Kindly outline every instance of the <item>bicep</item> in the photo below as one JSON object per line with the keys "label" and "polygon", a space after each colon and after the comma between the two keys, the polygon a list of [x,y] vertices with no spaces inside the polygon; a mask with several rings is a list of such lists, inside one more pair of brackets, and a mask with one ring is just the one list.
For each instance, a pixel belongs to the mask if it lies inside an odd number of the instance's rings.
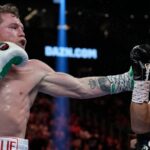
{"label": "bicep", "polygon": [[40,84],[40,88],[39,88],[41,92],[54,96],[60,96],[75,97],[79,97],[78,89],[80,88],[80,84],[78,79],[73,77],[73,76],[68,75],[68,74],[58,72],[54,72],[52,73],[48,73],[42,80]]}

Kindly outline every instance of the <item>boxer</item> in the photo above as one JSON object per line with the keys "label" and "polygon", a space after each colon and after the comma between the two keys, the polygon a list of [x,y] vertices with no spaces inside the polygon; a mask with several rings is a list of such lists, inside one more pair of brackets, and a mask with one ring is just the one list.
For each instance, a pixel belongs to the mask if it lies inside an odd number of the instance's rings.
{"label": "boxer", "polygon": [[[131,91],[133,88],[133,74],[132,69],[122,74],[117,75],[101,76],[86,77],[78,78],[72,76],[68,74],[54,71],[50,66],[41,61],[36,59],[32,59],[28,60],[28,57],[24,50],[25,50],[27,41],[25,37],[24,28],[19,17],[19,13],[17,7],[9,4],[5,4],[0,6],[0,41],[4,42],[1,47],[0,64],[1,79],[0,82],[0,130],[1,144],[3,146],[5,142],[6,148],[2,150],[7,150],[7,145],[14,149],[17,145],[17,140],[19,141],[18,145],[25,140],[25,136],[26,130],[31,108],[38,93],[39,92],[51,95],[56,97],[61,96],[69,97],[77,99],[86,99],[93,98],[110,94],[114,94],[126,91]],[[23,148],[19,148],[18,150],[23,150]],[[3,138],[8,136],[8,139]]]}

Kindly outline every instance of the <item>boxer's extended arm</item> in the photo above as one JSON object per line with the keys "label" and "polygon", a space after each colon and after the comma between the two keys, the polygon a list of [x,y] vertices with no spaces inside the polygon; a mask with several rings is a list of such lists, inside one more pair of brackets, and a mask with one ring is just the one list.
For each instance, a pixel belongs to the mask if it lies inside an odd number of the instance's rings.
{"label": "boxer's extended arm", "polygon": [[41,81],[40,86],[40,91],[51,95],[54,96],[65,96],[74,98],[85,99],[97,97],[115,93],[117,93],[130,90],[132,89],[131,83],[132,81],[132,77],[130,80],[130,74],[129,72],[119,75],[110,76],[100,77],[92,77],[76,78],[68,74],[56,72],[50,72],[52,73],[48,73]]}

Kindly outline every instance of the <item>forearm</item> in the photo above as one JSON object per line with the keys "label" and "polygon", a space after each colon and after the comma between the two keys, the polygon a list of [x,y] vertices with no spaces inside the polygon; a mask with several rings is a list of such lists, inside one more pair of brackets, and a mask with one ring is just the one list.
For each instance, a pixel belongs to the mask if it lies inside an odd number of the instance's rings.
{"label": "forearm", "polygon": [[110,94],[116,94],[122,92],[129,91],[133,90],[134,81],[133,80],[133,74],[132,69],[131,67],[129,71],[122,74],[114,75],[95,77],[90,77],[82,78],[80,79],[83,83],[85,79],[85,84],[87,84],[87,86],[90,90],[89,89],[89,93],[93,94],[95,97],[100,96],[102,96]]}

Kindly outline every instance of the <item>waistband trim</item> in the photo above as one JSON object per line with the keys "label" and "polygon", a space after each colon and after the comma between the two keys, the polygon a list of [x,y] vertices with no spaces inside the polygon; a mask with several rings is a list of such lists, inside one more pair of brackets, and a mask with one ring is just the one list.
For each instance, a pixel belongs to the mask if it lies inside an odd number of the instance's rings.
{"label": "waistband trim", "polygon": [[28,150],[28,140],[26,139],[19,138],[13,137],[0,137],[0,150]]}

